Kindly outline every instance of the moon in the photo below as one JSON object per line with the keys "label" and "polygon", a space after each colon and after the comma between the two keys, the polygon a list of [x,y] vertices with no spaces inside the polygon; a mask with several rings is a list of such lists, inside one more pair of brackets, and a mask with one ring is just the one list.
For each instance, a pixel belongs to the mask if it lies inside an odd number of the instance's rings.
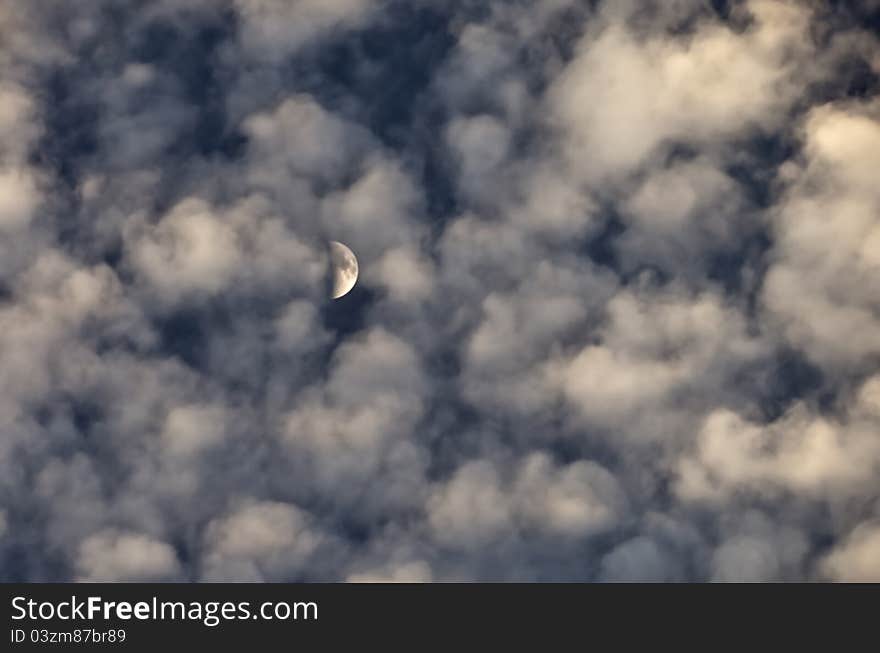
{"label": "moon", "polygon": [[358,276],[359,269],[357,260],[352,250],[340,242],[332,240],[329,244],[330,256],[330,266],[332,290],[331,295],[334,300],[346,295],[355,286]]}

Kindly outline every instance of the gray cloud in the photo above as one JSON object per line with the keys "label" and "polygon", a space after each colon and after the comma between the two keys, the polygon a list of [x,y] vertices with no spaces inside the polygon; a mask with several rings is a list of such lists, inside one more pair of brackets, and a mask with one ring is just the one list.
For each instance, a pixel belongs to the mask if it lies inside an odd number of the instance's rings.
{"label": "gray cloud", "polygon": [[[878,41],[851,16],[808,3],[750,0],[720,14],[704,2],[485,2],[156,1],[143,3],[41,3],[15,12],[0,8],[0,430],[0,578],[19,580],[346,580],[354,582],[460,580],[876,580],[878,553],[880,386],[880,246]],[[325,241],[342,240],[358,255],[361,276],[354,290],[336,303],[324,298]]]}

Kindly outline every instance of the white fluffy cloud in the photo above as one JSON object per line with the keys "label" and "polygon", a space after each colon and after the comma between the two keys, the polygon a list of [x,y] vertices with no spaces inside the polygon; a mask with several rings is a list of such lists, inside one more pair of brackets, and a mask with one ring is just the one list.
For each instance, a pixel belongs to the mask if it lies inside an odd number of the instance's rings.
{"label": "white fluffy cloud", "polygon": [[132,266],[143,279],[149,292],[156,295],[162,302],[172,304],[185,300],[195,300],[214,297],[234,289],[247,289],[256,286],[271,291],[283,286],[299,288],[313,295],[319,293],[325,264],[324,253],[320,248],[300,240],[260,197],[256,195],[230,208],[212,207],[203,200],[188,198],[177,204],[155,225],[134,220],[127,236]]}
{"label": "white fluffy cloud", "polygon": [[604,532],[619,524],[626,514],[628,501],[613,476],[599,465],[584,461],[561,467],[557,466],[544,454],[533,454],[521,462],[512,479],[502,479],[495,466],[489,461],[471,462],[459,469],[450,482],[433,493],[428,504],[430,523],[435,536],[442,545],[467,549],[479,548],[519,533],[527,537],[531,531],[559,537],[583,537]]}
{"label": "white fluffy cloud", "polygon": [[84,582],[143,582],[179,579],[180,565],[173,548],[165,543],[140,534],[110,531],[102,531],[87,538],[80,546],[76,565],[79,573],[78,580]]}
{"label": "white fluffy cloud", "polygon": [[607,429],[612,438],[633,437],[671,444],[693,426],[692,421],[708,402],[724,392],[731,374],[763,353],[761,343],[749,335],[744,318],[735,306],[725,306],[713,293],[694,296],[621,291],[606,304],[607,320],[598,331],[599,342],[587,345],[569,357],[560,356],[547,364],[546,382],[558,391],[570,406],[573,414],[586,423]]}
{"label": "white fluffy cloud", "polygon": [[568,158],[583,178],[594,183],[636,169],[664,143],[678,141],[701,147],[752,128],[772,129],[779,126],[798,89],[791,78],[800,57],[810,56],[808,42],[803,39],[810,12],[799,3],[770,1],[751,1],[748,6],[756,22],[741,34],[724,25],[704,24],[693,34],[681,39],[670,39],[660,35],[637,35],[616,21],[587,33],[578,48],[578,55],[555,82],[549,96],[551,109],[564,135]]}
{"label": "white fluffy cloud", "polygon": [[430,582],[432,578],[431,571],[427,564],[422,561],[415,561],[394,566],[387,570],[378,570],[352,574],[347,578],[347,582],[360,583],[421,583]]}
{"label": "white fluffy cloud", "polygon": [[[491,3],[478,12],[469,3],[235,0],[224,14],[209,0],[114,3],[115,24],[106,24],[105,2],[0,8],[0,525],[0,577],[24,580],[652,580],[876,580],[880,403],[878,318],[880,114],[870,70],[880,72],[877,36],[815,4],[778,0],[738,2],[725,20],[701,0]],[[325,299],[326,242],[342,240],[358,255],[361,275],[354,291],[337,303]]]}
{"label": "white fluffy cloud", "polygon": [[423,491],[424,452],[408,437],[423,415],[426,384],[418,357],[410,345],[380,328],[340,347],[332,361],[326,383],[305,392],[292,410],[285,415],[281,437],[294,469],[308,470],[313,483],[312,490],[326,496],[327,500],[347,505],[354,503],[363,511],[404,509],[418,501]]}
{"label": "white fluffy cloud", "polygon": [[294,579],[303,572],[304,565],[320,544],[322,536],[310,523],[310,517],[296,506],[277,502],[249,502],[212,522],[206,530],[204,560],[202,572],[204,580],[217,581],[259,581],[281,578]]}
{"label": "white fluffy cloud", "polygon": [[801,160],[786,165],[780,175],[789,186],[774,223],[779,241],[776,260],[768,273],[764,289],[764,302],[773,319],[778,322],[788,338],[818,362],[838,367],[853,368],[880,351],[880,327],[876,289],[880,281],[880,196],[873,173],[880,163],[880,104],[874,102],[863,105],[826,105],[812,110],[805,120],[803,131],[805,150]]}
{"label": "white fluffy cloud", "polygon": [[795,405],[781,418],[772,424],[753,424],[728,410],[718,410],[709,415],[697,436],[695,456],[680,459],[678,492],[686,499],[722,499],[734,492],[752,492],[769,495],[773,490],[838,497],[862,492],[872,485],[880,459],[880,445],[876,437],[880,422],[880,377],[866,381],[843,417],[836,419],[815,415],[804,405]]}
{"label": "white fluffy cloud", "polygon": [[875,523],[868,522],[860,525],[831,553],[823,561],[823,570],[829,579],[845,582],[877,582],[880,577],[880,533],[880,527]]}

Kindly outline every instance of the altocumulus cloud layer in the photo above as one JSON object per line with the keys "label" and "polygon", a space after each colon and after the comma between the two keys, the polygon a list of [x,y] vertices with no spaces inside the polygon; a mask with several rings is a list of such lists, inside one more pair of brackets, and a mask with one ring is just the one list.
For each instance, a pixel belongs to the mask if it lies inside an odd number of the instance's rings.
{"label": "altocumulus cloud layer", "polygon": [[[877,2],[477,0],[145,0],[80,2],[36,0],[0,3],[0,577],[6,580],[880,580],[880,6]],[[333,304],[323,297],[324,242],[345,241],[359,257],[362,278],[351,295]]]}

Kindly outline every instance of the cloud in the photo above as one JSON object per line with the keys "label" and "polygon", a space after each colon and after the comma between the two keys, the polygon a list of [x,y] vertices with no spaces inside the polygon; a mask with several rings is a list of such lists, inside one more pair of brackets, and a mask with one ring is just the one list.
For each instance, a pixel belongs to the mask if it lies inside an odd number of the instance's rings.
{"label": "cloud", "polygon": [[579,537],[601,533],[611,528],[625,516],[628,501],[611,474],[595,463],[583,461],[559,468],[544,454],[534,454],[523,460],[511,482],[506,484],[489,461],[475,461],[460,468],[452,479],[429,499],[429,519],[436,538],[446,546],[472,548],[485,546],[517,530],[527,534],[530,530],[561,537]]}
{"label": "cloud", "polygon": [[322,535],[311,526],[309,516],[294,505],[267,501],[246,503],[229,514],[212,521],[206,528],[203,578],[210,581],[257,581],[282,578],[295,579],[321,542]]}
{"label": "cloud", "polygon": [[426,298],[432,290],[433,282],[433,273],[431,264],[422,253],[414,248],[400,247],[389,251],[384,255],[378,265],[378,273],[383,284],[387,289],[393,299],[402,302],[411,302]]}
{"label": "cloud", "polygon": [[877,406],[880,401],[880,380],[872,378],[861,387],[845,417],[830,419],[814,415],[804,405],[795,405],[781,418],[772,424],[751,424],[730,411],[718,411],[710,414],[698,435],[696,456],[681,459],[679,491],[686,499],[712,498],[739,491],[766,493],[776,488],[802,494],[816,493],[839,497],[861,490],[873,477],[880,458],[880,447],[873,436],[878,426]]}
{"label": "cloud", "polygon": [[251,174],[252,180],[259,184],[264,175],[269,181],[277,184],[276,175],[286,176],[289,172],[331,183],[344,175],[370,137],[356,126],[348,125],[337,117],[325,111],[306,95],[286,100],[271,112],[258,114],[247,119],[244,125],[245,132],[251,137],[250,146],[260,163]]}
{"label": "cloud", "polygon": [[642,536],[638,536],[622,543],[602,558],[600,578],[608,582],[667,582],[676,581],[681,579],[675,563],[652,539]]}
{"label": "cloud", "polygon": [[736,308],[726,306],[712,293],[694,296],[672,292],[666,295],[649,291],[640,293],[621,291],[606,304],[607,319],[598,332],[600,342],[587,345],[569,356],[560,356],[547,363],[547,381],[570,406],[574,416],[588,424],[604,428],[615,438],[630,437],[669,442],[692,427],[691,420],[719,395],[736,402],[736,390],[728,385],[737,368],[743,369],[763,354],[763,343],[750,337],[744,318]]}
{"label": "cloud", "polygon": [[735,248],[758,228],[738,184],[709,160],[698,159],[693,161],[679,162],[650,173],[621,204],[630,229],[620,236],[619,250],[626,268],[636,270],[643,266],[654,266],[662,270],[676,269],[690,277],[702,277],[711,263],[712,257]]}
{"label": "cloud", "polygon": [[584,35],[576,57],[554,83],[549,98],[549,108],[562,131],[569,160],[583,178],[594,183],[638,168],[665,143],[680,142],[707,147],[752,128],[772,129],[778,126],[798,91],[792,76],[796,61],[810,55],[808,42],[802,39],[810,15],[802,5],[785,2],[750,2],[748,8],[755,20],[745,32],[734,32],[729,26],[711,22],[701,23],[693,35],[675,40],[655,34],[637,35],[616,21]]}
{"label": "cloud", "polygon": [[346,506],[356,505],[365,515],[377,511],[395,511],[410,508],[423,492],[425,452],[408,437],[423,415],[426,386],[422,368],[411,346],[379,327],[340,347],[334,356],[326,383],[305,392],[296,407],[283,416],[282,443],[293,469],[302,468],[312,481],[311,491],[319,493],[328,501]]}
{"label": "cloud", "polygon": [[191,203],[180,206],[161,222],[154,232],[139,244],[134,254],[135,264],[151,282],[161,290],[166,289],[171,292],[203,291],[209,293],[216,292],[226,284],[237,266],[241,255],[237,246],[235,233],[227,224],[213,218],[204,205]]}
{"label": "cloud", "polygon": [[876,582],[880,575],[878,567],[878,547],[880,547],[880,531],[876,524],[866,523],[859,526],[831,553],[823,561],[823,569],[828,578],[836,581],[849,582]]}
{"label": "cloud", "polygon": [[32,217],[39,201],[39,196],[35,180],[29,173],[21,171],[7,171],[0,174],[0,197],[4,198],[0,204],[0,226],[6,231],[12,231],[25,227]]}
{"label": "cloud", "polygon": [[224,434],[226,421],[223,408],[218,406],[187,405],[173,408],[167,417],[160,437],[166,442],[167,449],[175,455],[186,456],[197,454],[223,438]]}
{"label": "cloud", "polygon": [[260,197],[249,198],[230,208],[214,208],[201,199],[187,198],[178,203],[156,225],[132,220],[126,238],[132,267],[143,280],[146,290],[166,304],[216,297],[231,288],[250,289],[254,292],[276,292],[282,286],[288,288],[295,286],[316,292],[326,264],[324,253],[310,243],[302,241],[286,227],[283,219]]}
{"label": "cloud", "polygon": [[87,538],[80,546],[77,567],[79,574],[78,580],[84,582],[105,582],[110,581],[139,582],[176,579],[180,572],[180,566],[174,551],[168,544],[139,534],[102,531]]}
{"label": "cloud", "polygon": [[432,577],[430,569],[423,561],[417,561],[399,565],[387,571],[367,572],[350,575],[346,581],[356,583],[383,583],[387,582],[406,583],[419,583],[430,582]]}
{"label": "cloud", "polygon": [[[797,2],[752,0],[725,7],[699,1],[414,3],[161,0],[149,3],[55,3],[0,12],[0,500],[0,577],[11,580],[442,581],[446,580],[761,581],[874,579],[878,500],[878,315],[880,115],[877,101],[880,46],[859,12]],[[326,241],[344,241],[359,257],[360,275],[356,288],[336,303],[325,298]]]}
{"label": "cloud", "polygon": [[867,172],[877,165],[880,140],[877,102],[870,102],[863,106],[825,105],[811,111],[802,125],[805,150],[801,161],[789,163],[781,172],[788,189],[778,208],[778,218],[775,222],[779,242],[777,259],[768,273],[763,292],[764,303],[772,319],[778,322],[787,337],[819,363],[835,367],[854,367],[879,351],[876,295],[870,290],[876,286],[880,245],[877,217],[880,195]]}
{"label": "cloud", "polygon": [[241,32],[239,38],[240,46],[245,53],[260,60],[277,61],[294,53],[301,47],[323,37],[327,32],[357,27],[367,20],[378,4],[367,0],[296,0],[292,3],[281,0],[234,0],[234,5],[242,21]]}

